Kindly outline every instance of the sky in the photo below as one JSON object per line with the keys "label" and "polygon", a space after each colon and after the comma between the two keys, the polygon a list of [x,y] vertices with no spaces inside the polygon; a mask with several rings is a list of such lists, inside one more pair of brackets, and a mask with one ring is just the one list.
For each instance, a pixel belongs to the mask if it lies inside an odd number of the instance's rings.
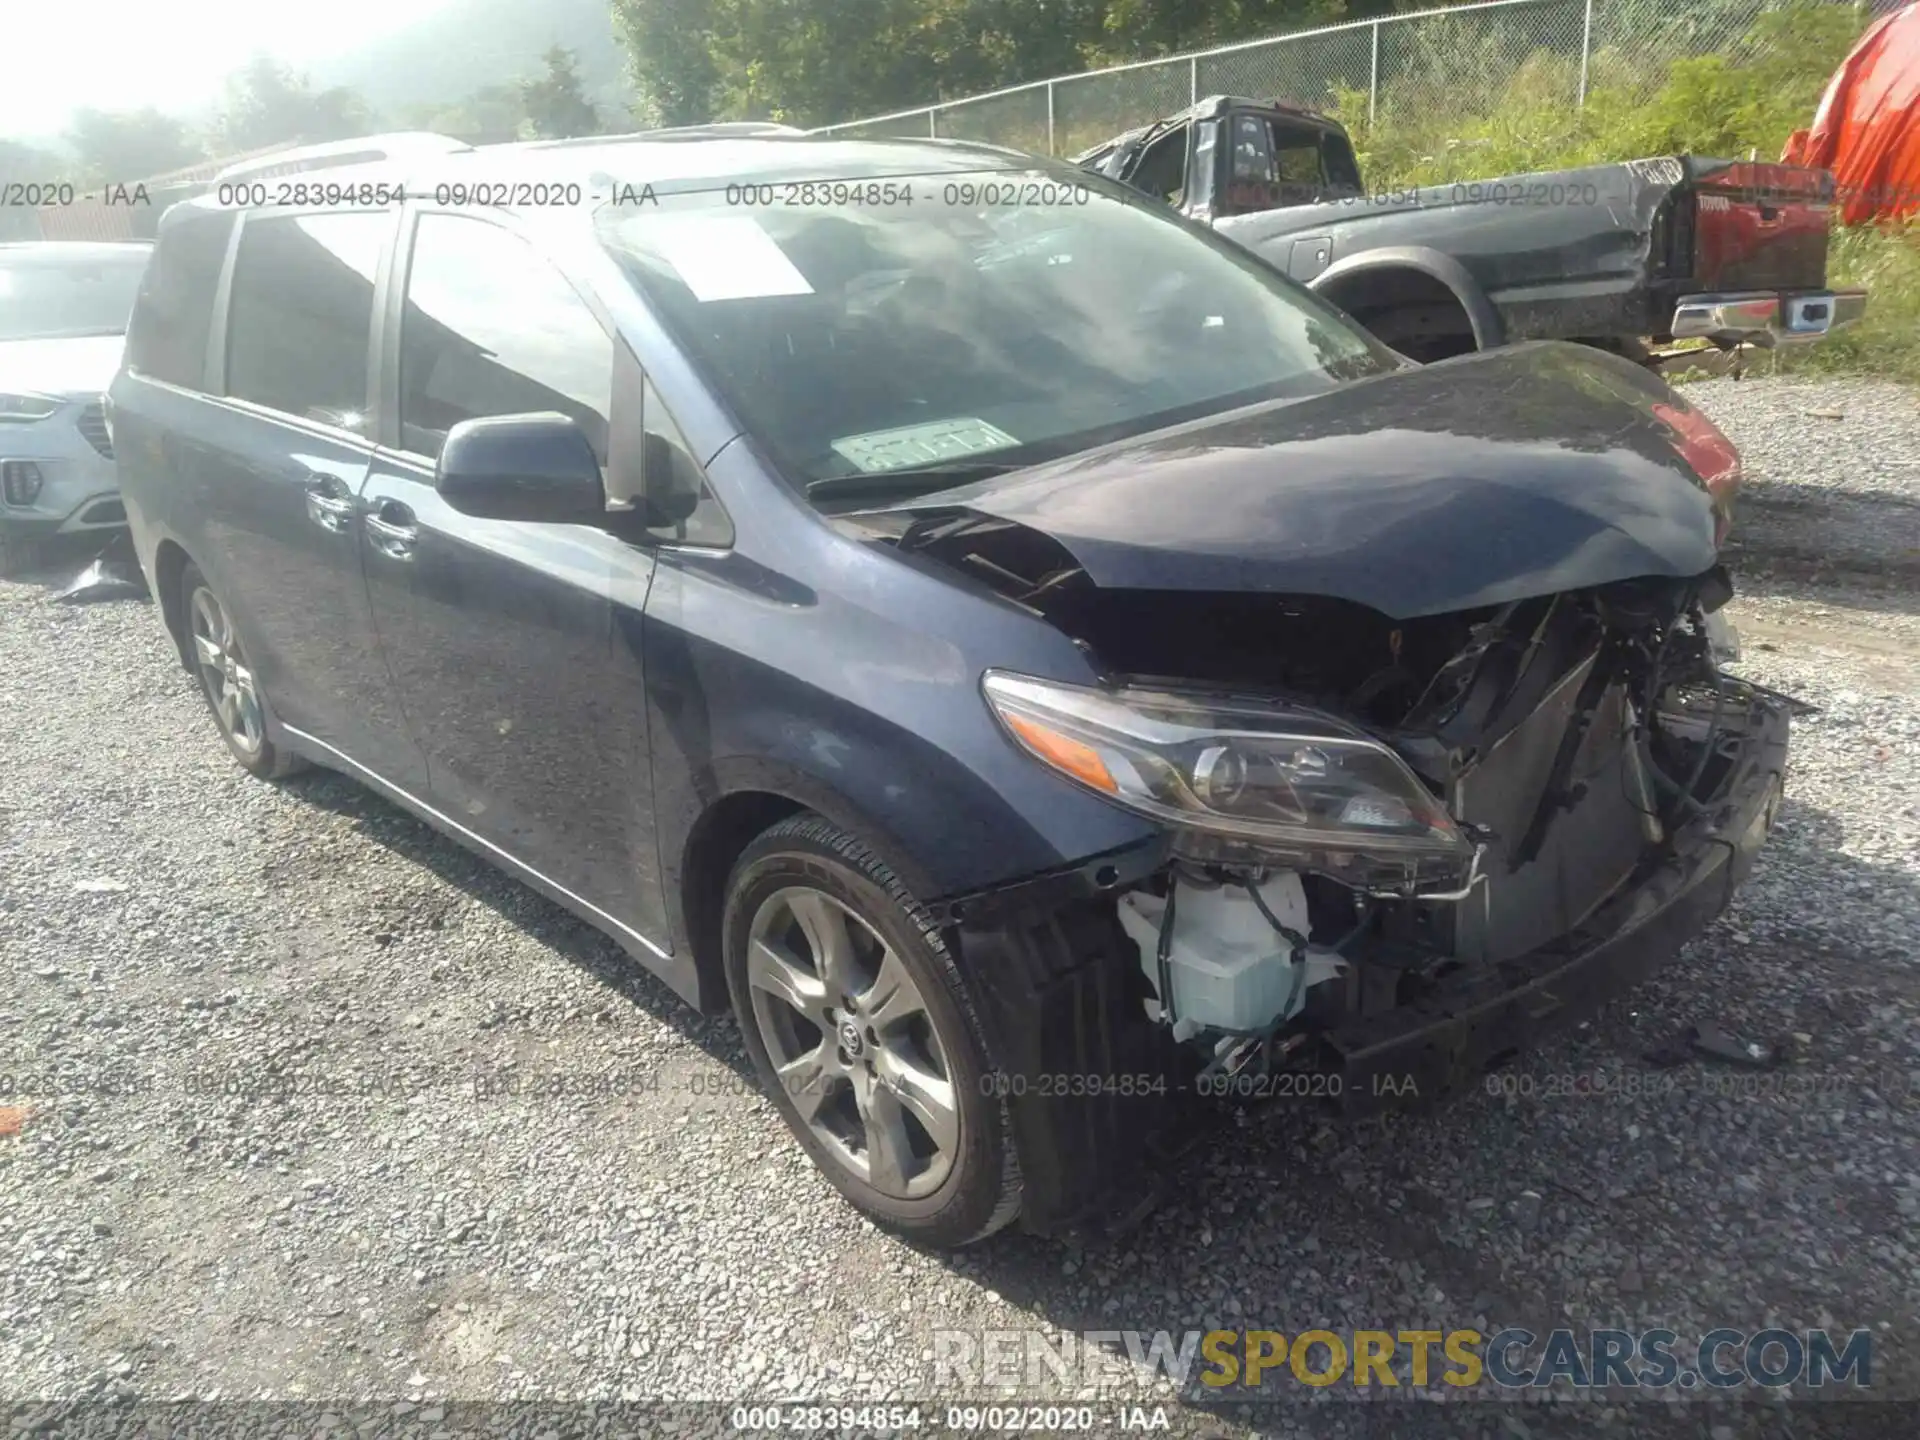
{"label": "sky", "polygon": [[128,109],[152,105],[178,113],[198,113],[218,101],[225,77],[257,51],[268,51],[299,67],[351,50],[371,38],[397,30],[444,4],[448,0],[0,0],[6,11],[3,40],[5,79],[0,85],[0,138],[35,140],[58,135],[77,108]]}

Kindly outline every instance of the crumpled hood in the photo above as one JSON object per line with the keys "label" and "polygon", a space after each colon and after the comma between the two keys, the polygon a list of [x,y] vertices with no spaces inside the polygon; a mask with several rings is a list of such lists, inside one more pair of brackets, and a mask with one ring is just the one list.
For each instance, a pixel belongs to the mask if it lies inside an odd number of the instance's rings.
{"label": "crumpled hood", "polygon": [[24,391],[75,398],[94,398],[108,389],[119,366],[125,342],[122,335],[0,342],[0,392],[16,393]]}
{"label": "crumpled hood", "polygon": [[1715,497],[1678,447],[1704,423],[1679,396],[1640,366],[1584,347],[1538,342],[1372,378],[1303,399],[1265,403],[917,499],[896,512],[968,510],[1029,527],[1056,539],[1099,587],[1153,590],[1262,591],[1347,598],[1399,619],[1448,612],[1649,575],[1688,577],[1709,569],[1717,554]]}

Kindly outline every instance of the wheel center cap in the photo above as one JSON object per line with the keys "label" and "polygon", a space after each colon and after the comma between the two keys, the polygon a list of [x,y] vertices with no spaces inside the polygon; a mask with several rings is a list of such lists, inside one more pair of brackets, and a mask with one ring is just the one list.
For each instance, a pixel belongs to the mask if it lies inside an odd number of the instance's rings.
{"label": "wheel center cap", "polygon": [[864,1052],[864,1040],[858,1025],[851,1019],[841,1020],[837,1033],[840,1043],[849,1056],[856,1057]]}

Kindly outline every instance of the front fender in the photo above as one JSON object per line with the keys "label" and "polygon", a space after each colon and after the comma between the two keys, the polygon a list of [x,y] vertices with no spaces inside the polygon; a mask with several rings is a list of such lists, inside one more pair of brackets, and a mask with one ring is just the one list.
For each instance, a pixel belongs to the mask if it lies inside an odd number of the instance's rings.
{"label": "front fender", "polygon": [[[875,805],[876,799],[884,804],[886,797],[854,793],[789,757],[735,755],[716,760],[703,775],[690,775],[691,787],[709,802],[703,816],[729,799],[748,794],[775,797],[818,814],[844,832],[860,837],[898,876],[916,897],[933,899],[939,890],[938,867],[923,863],[915,846],[902,838],[897,829]],[[678,850],[681,872],[671,878],[681,880],[695,827],[690,827]]]}
{"label": "front fender", "polygon": [[[1028,613],[901,562],[883,549],[826,538],[810,525],[787,531],[787,567],[833,581],[830,589],[775,572],[748,557],[663,553],[650,593],[640,645],[645,655],[654,806],[662,882],[674,944],[695,944],[710,886],[732,859],[717,861],[706,845],[718,823],[734,853],[788,804],[815,811],[870,845],[928,907],[1011,884],[1158,836],[1152,823],[1096,797],[1043,767],[1004,735],[979,689],[983,670],[995,666],[1084,683],[1087,663],[1065,636]],[[769,507],[742,507],[744,530]]]}
{"label": "front fender", "polygon": [[[1000,733],[973,681],[929,702],[918,723],[901,714],[886,714],[743,655],[712,650],[696,641],[676,656],[676,642],[655,636],[649,651],[656,812],[668,893],[676,891],[689,838],[711,808],[743,792],[780,797],[820,814],[873,847],[920,900],[930,905],[1006,885],[1158,835],[1153,824],[1080,790],[1020,751]],[[684,686],[662,673],[685,659],[695,660],[698,685]]]}

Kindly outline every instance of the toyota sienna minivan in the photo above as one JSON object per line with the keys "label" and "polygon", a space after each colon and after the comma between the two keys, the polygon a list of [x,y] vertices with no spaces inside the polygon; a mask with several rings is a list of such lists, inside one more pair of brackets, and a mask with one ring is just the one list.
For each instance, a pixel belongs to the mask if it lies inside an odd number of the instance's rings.
{"label": "toyota sienna minivan", "polygon": [[166,216],[110,400],[127,514],[167,630],[235,761],[266,779],[314,762],[356,778],[607,932],[695,1007],[733,1013],[771,1101],[831,1183],[878,1221],[931,1244],[964,1244],[1013,1221],[1057,1233],[1132,1207],[1209,1106],[1301,1097],[1352,1110],[1448,1093],[1671,956],[1727,904],[1770,829],[1783,782],[1788,719],[1780,699],[1719,672],[1711,633],[1731,586],[1719,560],[1739,459],[1707,420],[1643,368],[1584,348],[1532,343],[1417,367],[1258,259],[1098,176],[978,144],[692,134],[645,141],[458,153],[300,176],[286,191],[183,203]]}

